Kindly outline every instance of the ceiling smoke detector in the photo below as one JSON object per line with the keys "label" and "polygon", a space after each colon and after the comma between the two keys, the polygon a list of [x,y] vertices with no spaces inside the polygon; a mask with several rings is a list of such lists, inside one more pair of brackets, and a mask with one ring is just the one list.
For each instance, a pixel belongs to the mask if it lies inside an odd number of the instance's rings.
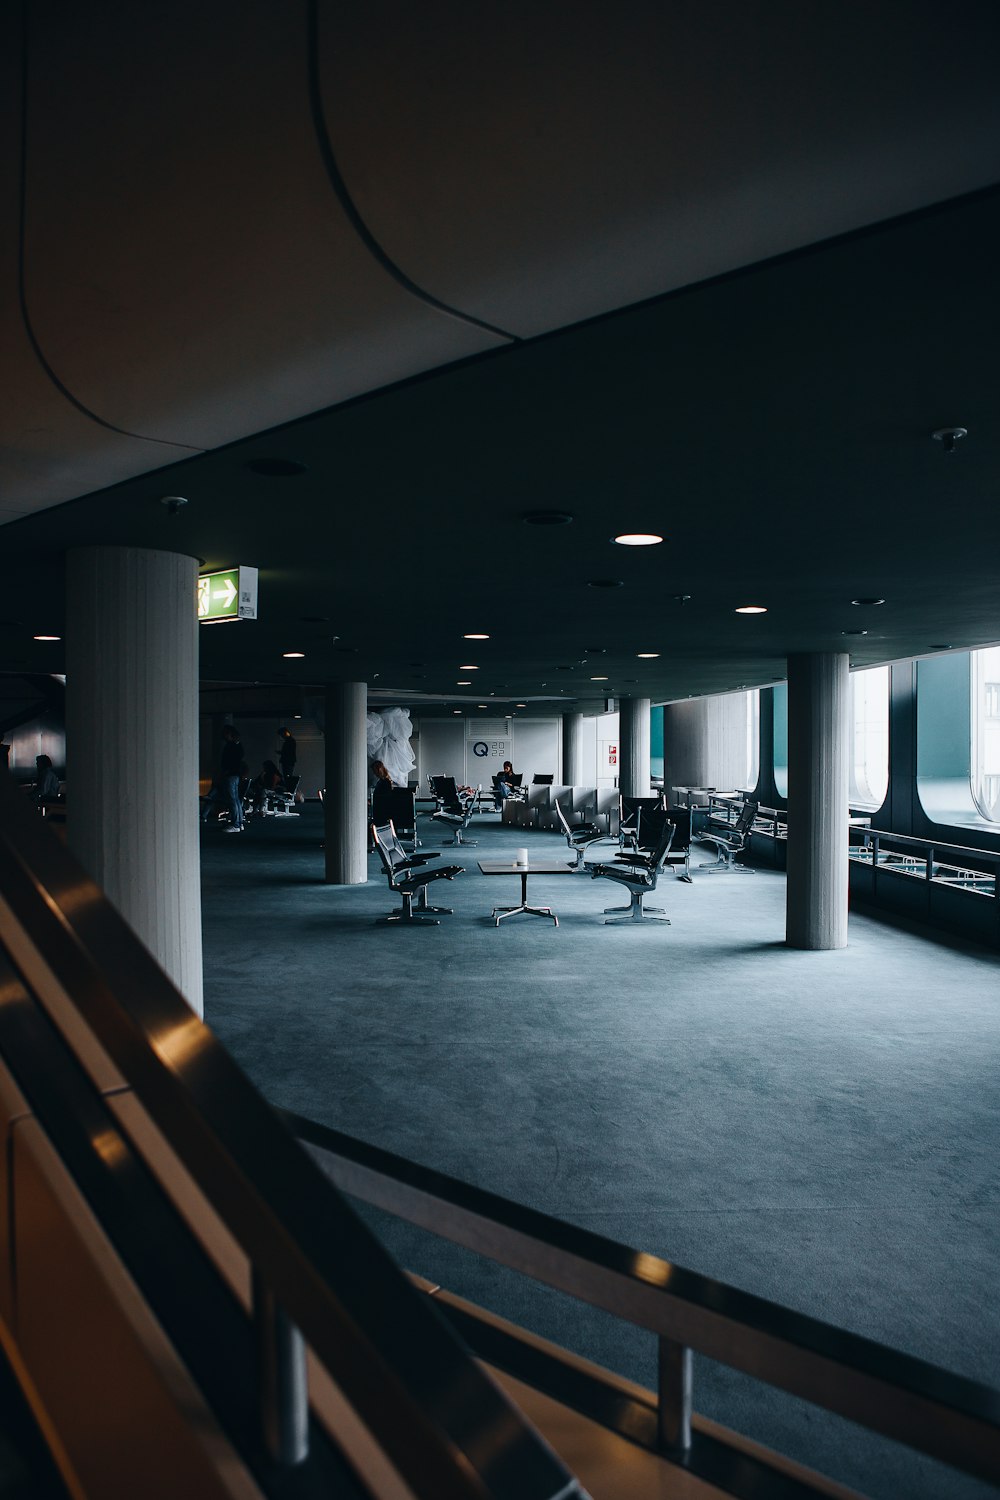
{"label": "ceiling smoke detector", "polygon": [[941,442],[945,453],[950,454],[954,452],[959,441],[968,436],[968,430],[961,426],[938,429],[931,434],[933,440]]}

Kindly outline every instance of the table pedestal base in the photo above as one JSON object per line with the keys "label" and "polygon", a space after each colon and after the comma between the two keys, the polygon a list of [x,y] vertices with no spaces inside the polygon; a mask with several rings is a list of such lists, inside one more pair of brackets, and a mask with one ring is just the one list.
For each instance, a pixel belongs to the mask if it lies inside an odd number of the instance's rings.
{"label": "table pedestal base", "polygon": [[558,919],[550,908],[540,908],[521,903],[519,906],[494,908],[492,915],[497,927],[503,918],[512,915],[522,913],[550,918],[558,928]]}

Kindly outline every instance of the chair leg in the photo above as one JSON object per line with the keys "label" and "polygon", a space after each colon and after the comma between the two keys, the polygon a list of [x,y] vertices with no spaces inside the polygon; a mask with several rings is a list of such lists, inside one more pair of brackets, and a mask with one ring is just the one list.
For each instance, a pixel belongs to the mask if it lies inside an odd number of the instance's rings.
{"label": "chair leg", "polygon": [[431,906],[428,901],[428,891],[429,887],[425,885],[421,887],[418,901],[416,907],[417,913],[446,914],[453,914],[454,909],[441,906]]}
{"label": "chair leg", "polygon": [[413,891],[400,892],[403,903],[402,907],[382,918],[377,919],[377,925],[414,924],[412,925],[441,925],[437,917],[426,917],[420,911],[415,912],[413,906]]}
{"label": "chair leg", "polygon": [[662,908],[643,908],[643,891],[631,892],[631,903],[629,908],[623,909],[628,915],[605,916],[605,926],[623,922],[643,921],[649,919],[663,922],[667,925],[671,925],[669,918],[662,914]]}

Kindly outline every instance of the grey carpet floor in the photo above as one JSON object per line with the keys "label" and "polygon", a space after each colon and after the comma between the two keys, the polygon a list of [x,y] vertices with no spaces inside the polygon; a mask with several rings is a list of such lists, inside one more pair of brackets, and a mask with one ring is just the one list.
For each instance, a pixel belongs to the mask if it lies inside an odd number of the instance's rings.
{"label": "grey carpet floor", "polygon": [[[835,953],[798,953],[783,946],[784,876],[766,871],[662,880],[652,904],[666,907],[672,924],[604,926],[603,907],[620,903],[620,887],[576,875],[530,877],[529,900],[554,907],[561,925],[522,915],[494,928],[490,908],[516,899],[517,877],[484,878],[475,863],[525,844],[547,857],[569,856],[558,836],[505,829],[490,815],[472,825],[480,847],[442,850],[441,860],[467,867],[457,880],[434,882],[430,898],[456,910],[431,929],[376,927],[374,919],[396,905],[373,858],[368,885],[337,889],[323,885],[320,808],[308,804],[301,818],[255,823],[239,838],[206,829],[202,846],[207,1019],[270,1101],[433,1167],[994,1386],[1000,1385],[997,1228],[1000,1199],[1000,958],[979,949],[930,939],[852,913],[849,948]],[[878,1497],[970,1497],[995,1493],[701,1359],[695,1366],[695,1407]],[[625,1374],[654,1383],[653,1339],[402,1225],[378,1219],[377,1228],[402,1263]],[[425,850],[442,846],[444,830],[421,819]]]}

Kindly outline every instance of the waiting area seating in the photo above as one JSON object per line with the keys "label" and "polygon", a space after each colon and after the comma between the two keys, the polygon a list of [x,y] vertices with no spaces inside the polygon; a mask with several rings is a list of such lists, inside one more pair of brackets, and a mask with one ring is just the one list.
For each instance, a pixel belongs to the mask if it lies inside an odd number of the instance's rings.
{"label": "waiting area seating", "polygon": [[[398,840],[393,823],[372,826],[372,837],[390,888],[401,896],[401,906],[378,920],[380,924],[414,923],[428,925],[439,925],[438,914],[451,914],[453,909],[427,905],[427,886],[437,879],[453,879],[465,869],[461,866],[442,865],[429,869],[422,868],[431,861],[440,857],[437,853],[407,854]],[[414,897],[421,898],[414,909]]]}
{"label": "waiting area seating", "polygon": [[639,797],[622,795],[619,799],[619,842],[622,848],[629,847],[634,850],[641,848],[643,817],[651,814],[666,811],[666,799],[662,793],[653,796]]}
{"label": "waiting area seating", "polygon": [[[480,784],[473,795],[463,800],[456,791],[451,802],[443,802],[431,816],[433,821],[444,823],[453,829],[454,837],[446,842],[451,845],[467,845],[476,848],[476,841],[464,839],[464,834],[470,823],[477,806],[478,799],[482,789]],[[452,778],[442,778],[451,781],[453,788],[455,784]]]}
{"label": "waiting area seating", "polygon": [[598,863],[590,866],[592,877],[609,879],[624,886],[630,893],[629,907],[604,909],[606,925],[624,921],[642,921],[650,918],[670,923],[663,909],[643,907],[644,896],[655,890],[661,870],[665,867],[676,825],[668,819],[664,818],[658,844],[648,855],[638,850],[627,856],[619,854],[614,864]]}
{"label": "waiting area seating", "polygon": [[[277,788],[259,791],[254,799],[252,787],[248,788],[248,797],[251,810],[263,816],[296,816],[296,798],[301,780],[301,776],[293,776],[286,779],[283,785]],[[247,812],[247,799],[245,799],[245,815]]]}
{"label": "waiting area seating", "polygon": [[704,862],[697,868],[710,871],[739,869],[751,873],[746,865],[735,865],[736,857],[748,851],[750,837],[758,810],[759,802],[749,798],[744,801],[743,808],[737,821],[726,832],[706,830],[699,834],[700,841],[715,847],[717,856],[715,860]]}
{"label": "waiting area seating", "polygon": [[576,823],[570,823],[563,809],[561,802],[557,800],[554,805],[561,832],[565,837],[567,845],[576,857],[575,869],[580,870],[584,868],[586,850],[594,843],[604,841],[607,837],[597,825],[588,821]]}

